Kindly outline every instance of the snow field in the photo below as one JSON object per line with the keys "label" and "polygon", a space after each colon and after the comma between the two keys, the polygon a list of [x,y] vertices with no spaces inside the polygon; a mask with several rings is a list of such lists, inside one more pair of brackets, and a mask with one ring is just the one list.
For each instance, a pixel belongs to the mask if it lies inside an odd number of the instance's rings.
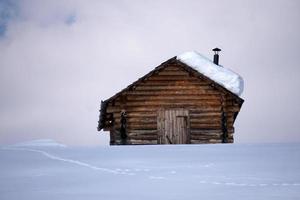
{"label": "snow field", "polygon": [[186,145],[126,146],[88,148],[78,147],[63,147],[59,145],[39,146],[41,145],[26,145],[3,146],[0,150],[0,199],[85,199],[162,199],[193,199],[197,198],[218,199],[273,199],[298,199],[300,194],[300,144],[255,144],[251,145],[243,144]]}

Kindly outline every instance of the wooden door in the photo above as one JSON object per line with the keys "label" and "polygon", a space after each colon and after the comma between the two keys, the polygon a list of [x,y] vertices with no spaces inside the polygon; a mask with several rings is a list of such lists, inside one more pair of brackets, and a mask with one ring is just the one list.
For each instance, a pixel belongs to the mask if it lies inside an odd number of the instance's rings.
{"label": "wooden door", "polygon": [[184,109],[180,109],[176,108],[178,109],[172,109],[160,110],[158,116],[158,121],[159,143],[164,144],[184,144],[189,143],[188,120],[188,110]]}

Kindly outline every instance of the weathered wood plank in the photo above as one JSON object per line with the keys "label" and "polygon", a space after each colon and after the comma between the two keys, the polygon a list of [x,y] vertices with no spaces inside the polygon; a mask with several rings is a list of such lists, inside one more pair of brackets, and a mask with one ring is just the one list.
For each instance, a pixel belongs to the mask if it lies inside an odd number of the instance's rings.
{"label": "weathered wood plank", "polygon": [[[154,107],[130,107],[132,108],[127,108],[126,111],[129,112],[133,111],[138,112],[156,112],[158,108]],[[108,107],[107,110],[107,112],[115,112],[120,113],[121,111],[122,110],[118,107]]]}
{"label": "weathered wood plank", "polygon": [[221,129],[213,129],[209,130],[205,129],[191,129],[191,134],[196,135],[218,135],[223,134]]}
{"label": "weathered wood plank", "polygon": [[192,135],[190,136],[191,140],[207,140],[214,139],[216,140],[221,139],[221,135]]}
{"label": "weathered wood plank", "polygon": [[165,70],[160,72],[156,75],[162,76],[166,76],[164,75],[170,76],[174,76],[178,75],[183,76],[189,76],[189,73],[185,71],[179,70],[173,70],[167,71],[169,70]]}
{"label": "weathered wood plank", "polygon": [[193,129],[205,129],[209,130],[214,129],[220,129],[222,128],[221,124],[212,123],[210,124],[194,123],[191,123],[190,125],[192,130]]}
{"label": "weathered wood plank", "polygon": [[222,143],[222,139],[209,139],[209,143]]}
{"label": "weathered wood plank", "polygon": [[157,144],[157,140],[138,140],[133,139],[129,140],[130,145],[131,144],[138,145],[153,145]]}
{"label": "weathered wood plank", "polygon": [[201,118],[205,117],[220,118],[221,116],[221,112],[205,112],[197,110],[198,111],[191,111],[190,113],[190,117],[193,118]]}
{"label": "weathered wood plank", "polygon": [[210,124],[214,123],[212,124],[217,124],[221,123],[221,118],[219,117],[204,117],[202,118],[190,118],[190,121],[192,124],[197,123],[205,123]]}
{"label": "weathered wood plank", "polygon": [[196,80],[186,80],[174,81],[156,80],[149,80],[141,83],[140,86],[175,86],[177,85],[181,86],[185,85],[189,86],[193,86],[201,88],[203,86],[207,86],[211,85],[207,82],[200,82]]}
{"label": "weathered wood plank", "polygon": [[211,143],[207,140],[191,140],[190,143],[193,144],[208,144]]}
{"label": "weathered wood plank", "polygon": [[156,124],[157,122],[157,118],[145,118],[147,117],[141,118],[134,118],[128,117],[127,119],[127,123],[130,124],[135,123],[139,123],[152,124]]}
{"label": "weathered wood plank", "polygon": [[170,85],[158,86],[154,86],[140,85],[135,88],[135,91],[156,91],[167,90],[171,91],[173,90],[177,91],[182,90],[189,90],[196,91],[201,90],[199,91],[211,90],[212,88],[211,86],[207,85],[201,86],[201,87],[194,85]]}
{"label": "weathered wood plank", "polygon": [[[191,101],[185,100],[181,101],[181,102],[175,99],[174,100],[164,101],[144,101],[146,102],[141,101],[137,101],[133,102],[129,101],[123,106],[130,107],[149,106],[171,106],[177,106],[181,107],[190,106],[197,106],[201,107],[208,106],[219,106],[220,103],[217,101],[211,100],[207,101],[189,100]],[[116,104],[116,106],[120,105],[122,104]]]}
{"label": "weathered wood plank", "polygon": [[174,95],[178,94],[183,95],[200,95],[213,94],[218,95],[219,93],[218,91],[214,90],[179,90],[155,91],[143,91],[133,90],[131,91],[127,91],[126,94],[131,95],[141,95],[148,96],[165,95]]}
{"label": "weathered wood plank", "polygon": [[178,66],[174,65],[171,65],[167,66],[165,69],[164,67],[164,71],[183,71],[181,70],[183,69]]}
{"label": "weathered wood plank", "polygon": [[[158,109],[162,107],[161,105],[157,106],[149,106],[143,107],[145,106],[130,107],[126,108],[127,113],[132,112],[154,112],[156,113]],[[221,107],[217,106],[211,107],[213,106],[202,106],[204,107],[200,107],[200,108],[202,111],[203,112],[207,112],[220,111],[221,109]],[[120,107],[116,106],[114,107],[110,106],[107,108],[107,112],[111,112],[120,113],[121,111]],[[185,109],[192,110],[198,110],[199,106],[190,105],[185,107],[187,108]],[[176,107],[176,106],[172,104],[171,103],[169,107]]]}
{"label": "weathered wood plank", "polygon": [[130,134],[143,135],[157,135],[157,130],[155,129],[150,130],[138,129],[134,130],[134,129],[132,130],[128,130],[129,135]]}
{"label": "weathered wood plank", "polygon": [[157,141],[158,136],[156,135],[129,135],[129,140],[155,140]]}
{"label": "weathered wood plank", "polygon": [[185,76],[168,76],[164,75],[166,76],[153,76],[148,78],[148,80],[159,80],[172,81],[176,80],[180,81],[185,80],[199,80],[195,77]]}
{"label": "weathered wood plank", "polygon": [[157,125],[155,124],[156,125],[152,124],[128,124],[128,129],[135,130],[135,129],[140,130],[140,129],[149,130],[157,129]]}
{"label": "weathered wood plank", "polygon": [[207,101],[211,100],[220,101],[220,99],[218,95],[209,94],[207,95],[197,95],[193,94],[187,95],[173,94],[175,95],[167,95],[151,96],[144,96],[142,95],[138,96],[128,95],[127,97],[128,101],[147,101],[160,100],[158,101],[167,100],[175,100],[179,101],[186,100],[205,100],[203,101],[209,100]]}
{"label": "weathered wood plank", "polygon": [[127,113],[128,118],[129,117],[156,117],[157,115],[157,113],[155,112],[137,112],[131,111],[133,112]]}

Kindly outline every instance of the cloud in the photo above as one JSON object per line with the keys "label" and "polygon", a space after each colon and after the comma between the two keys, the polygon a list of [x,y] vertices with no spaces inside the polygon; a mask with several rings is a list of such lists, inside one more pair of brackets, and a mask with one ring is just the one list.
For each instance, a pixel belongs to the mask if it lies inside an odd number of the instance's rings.
{"label": "cloud", "polygon": [[12,19],[16,17],[18,10],[17,2],[16,1],[4,0],[2,1],[0,1],[0,38],[4,36],[6,32],[8,24]]}

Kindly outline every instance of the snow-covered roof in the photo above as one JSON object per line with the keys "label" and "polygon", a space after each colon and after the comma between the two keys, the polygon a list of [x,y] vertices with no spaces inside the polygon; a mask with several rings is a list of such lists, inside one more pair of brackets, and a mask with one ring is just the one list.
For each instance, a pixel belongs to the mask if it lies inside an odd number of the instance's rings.
{"label": "snow-covered roof", "polygon": [[235,94],[239,96],[242,94],[244,86],[244,82],[242,77],[238,74],[232,71],[231,70],[215,64],[212,61],[195,51],[190,51],[177,56],[177,60],[178,60],[189,66],[193,68],[202,74],[219,84]]}

